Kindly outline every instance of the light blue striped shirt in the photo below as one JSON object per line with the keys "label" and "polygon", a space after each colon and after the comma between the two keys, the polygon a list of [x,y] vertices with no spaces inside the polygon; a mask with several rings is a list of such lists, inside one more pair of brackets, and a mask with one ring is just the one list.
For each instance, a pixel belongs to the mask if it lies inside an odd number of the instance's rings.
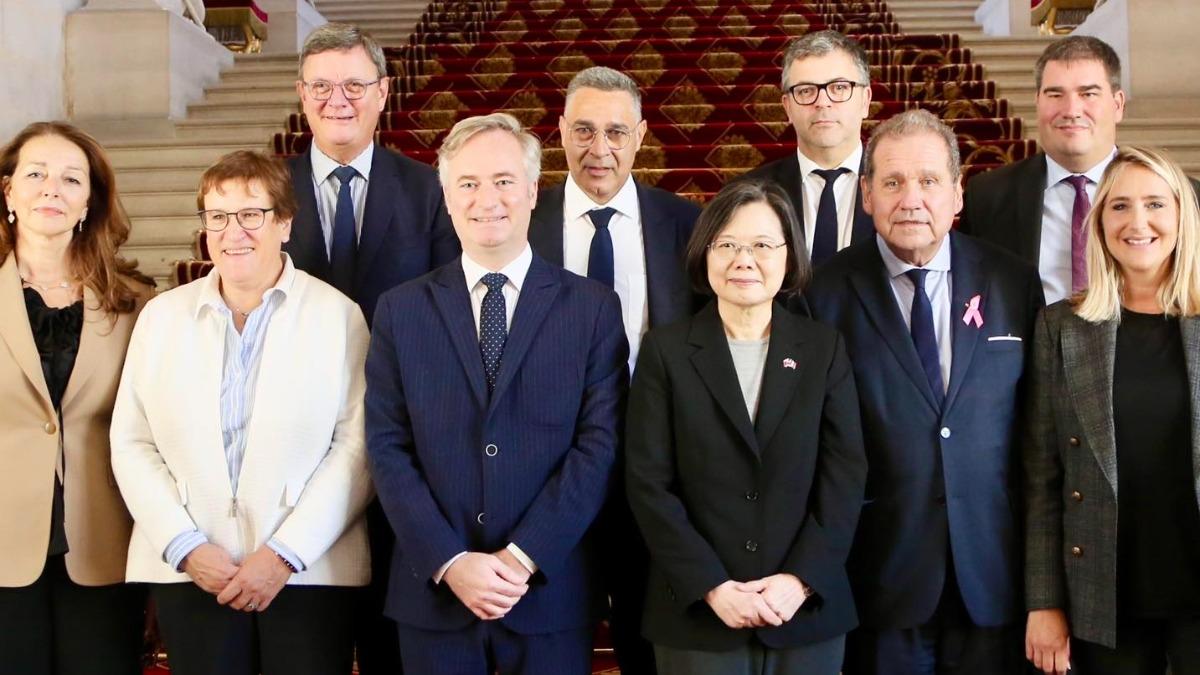
{"label": "light blue striped shirt", "polygon": [[[290,258],[285,253],[283,271],[275,285],[263,293],[262,303],[247,315],[241,334],[236,330],[233,313],[217,290],[219,284],[212,284],[213,291],[204,301],[204,306],[226,318],[226,327],[220,393],[220,414],[222,437],[232,492],[236,496],[241,468],[246,448],[247,434],[253,409],[255,389],[265,337],[273,314],[284,301],[295,277],[295,268]],[[195,529],[178,535],[168,544],[163,559],[177,571],[190,552],[208,541],[204,534]],[[287,560],[297,570],[305,569],[303,563],[296,554],[280,542],[272,538],[266,544]],[[217,275],[214,269],[210,274]]]}

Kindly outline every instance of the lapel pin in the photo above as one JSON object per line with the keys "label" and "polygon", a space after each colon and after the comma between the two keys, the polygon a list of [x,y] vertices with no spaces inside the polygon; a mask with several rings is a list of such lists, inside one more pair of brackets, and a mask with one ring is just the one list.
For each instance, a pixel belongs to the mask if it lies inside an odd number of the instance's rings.
{"label": "lapel pin", "polygon": [[796,361],[791,358],[785,358],[783,361],[783,367],[794,370],[797,368]]}
{"label": "lapel pin", "polygon": [[977,328],[982,328],[983,324],[983,318],[979,306],[981,302],[981,296],[976,293],[967,304],[963,319],[964,324],[970,326],[973,322]]}

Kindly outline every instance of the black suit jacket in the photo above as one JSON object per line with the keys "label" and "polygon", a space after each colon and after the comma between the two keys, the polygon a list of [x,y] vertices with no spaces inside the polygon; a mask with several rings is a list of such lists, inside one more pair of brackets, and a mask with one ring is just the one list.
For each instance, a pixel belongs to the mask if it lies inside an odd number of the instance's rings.
{"label": "black suit jacket", "polygon": [[[773,648],[789,648],[827,639],[850,630],[858,623],[845,566],[862,500],[866,470],[855,386],[843,342],[833,329],[774,306],[770,339],[756,420],[749,417],[715,301],[690,319],[650,331],[643,342],[631,390],[626,438],[628,496],[652,557],[643,632],[652,642],[682,649],[731,650],[756,637]],[[753,630],[733,630],[725,626],[703,599],[706,593],[727,580],[749,581],[782,572],[791,573],[810,586],[815,593],[787,624]]]}
{"label": "black suit jacket", "polygon": [[[799,223],[801,237],[805,236],[804,221],[803,192],[798,157],[794,152],[785,157],[760,166],[741,176],[738,180],[757,179],[767,179],[776,182],[790,197]],[[872,218],[863,210],[860,186],[856,185],[855,192],[855,207],[851,238],[851,245],[873,237],[875,230]]]}
{"label": "black suit jacket", "polygon": [[[374,149],[351,297],[359,304],[370,326],[379,295],[402,282],[418,277],[456,258],[461,250],[443,201],[443,194],[433,168],[376,144]],[[329,281],[330,271],[326,242],[321,226],[312,176],[312,163],[309,151],[288,160],[299,210],[293,221],[290,240],[284,244],[284,250],[290,254],[296,267],[324,281]]]}
{"label": "black suit jacket", "polygon": [[[695,301],[684,267],[684,251],[701,209],[697,204],[660,189],[646,186],[635,181],[641,218],[646,266],[649,318],[652,327],[674,322],[689,315],[695,307]],[[531,218],[529,240],[536,253],[552,264],[563,266],[563,215],[565,183],[539,191],[537,204]]]}

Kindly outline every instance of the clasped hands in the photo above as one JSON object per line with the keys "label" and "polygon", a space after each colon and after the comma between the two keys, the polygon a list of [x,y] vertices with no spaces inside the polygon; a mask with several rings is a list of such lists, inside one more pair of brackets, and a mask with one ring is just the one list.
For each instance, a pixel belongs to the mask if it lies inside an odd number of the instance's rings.
{"label": "clasped hands", "polygon": [[528,580],[532,574],[506,548],[492,554],[469,552],[456,559],[445,572],[442,579],[466,607],[481,620],[495,620],[504,617],[529,590]]}
{"label": "clasped hands", "polygon": [[270,547],[261,547],[245,559],[240,566],[234,563],[229,553],[220,547],[206,542],[190,552],[183,562],[183,569],[200,588],[216,597],[218,603],[239,611],[260,612],[266,610],[290,577],[291,572]]}
{"label": "clasped hands", "polygon": [[770,626],[779,626],[791,619],[807,599],[804,585],[795,575],[783,573],[745,582],[727,581],[709,591],[705,596],[705,600],[721,620],[729,627],[735,629]]}

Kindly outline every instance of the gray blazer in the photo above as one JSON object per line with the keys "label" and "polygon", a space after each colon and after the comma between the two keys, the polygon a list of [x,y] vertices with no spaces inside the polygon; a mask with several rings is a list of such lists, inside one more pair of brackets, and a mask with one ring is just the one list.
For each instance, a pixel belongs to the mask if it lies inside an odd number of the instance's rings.
{"label": "gray blazer", "polygon": [[[1023,454],[1026,515],[1026,609],[1066,608],[1075,637],[1114,648],[1116,643],[1117,503],[1117,471],[1112,390],[1117,322],[1090,323],[1076,316],[1066,300],[1047,307],[1039,316],[1035,330],[1027,428]],[[1193,476],[1200,504],[1200,359],[1200,318],[1188,317],[1180,322],[1191,393]]]}

